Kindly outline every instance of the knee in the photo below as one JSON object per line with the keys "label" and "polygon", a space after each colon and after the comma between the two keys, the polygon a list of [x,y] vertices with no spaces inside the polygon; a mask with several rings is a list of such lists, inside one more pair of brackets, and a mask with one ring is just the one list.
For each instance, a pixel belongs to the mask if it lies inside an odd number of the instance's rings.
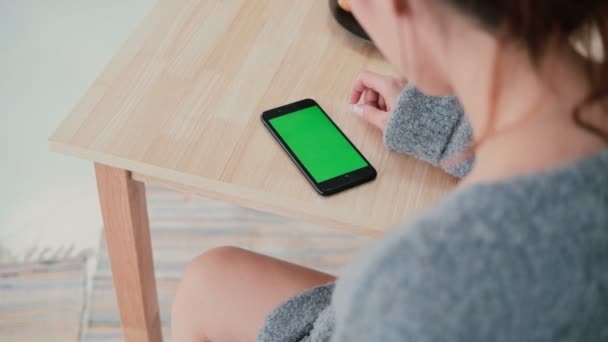
{"label": "knee", "polygon": [[211,249],[194,258],[187,266],[182,277],[182,281],[207,281],[211,279],[217,279],[218,276],[229,267],[234,265],[248,251],[237,247],[227,246],[222,246]]}
{"label": "knee", "polygon": [[179,289],[183,289],[195,287],[199,289],[210,286],[210,282],[218,281],[222,273],[231,268],[238,260],[246,251],[240,248],[229,246],[224,246],[211,249],[194,258],[187,266],[181,278]]}
{"label": "knee", "polygon": [[[218,247],[205,252],[193,259],[187,266],[182,276],[172,304],[172,329],[181,334],[184,331],[189,331],[200,330],[205,324],[207,314],[212,314],[206,312],[205,308],[214,306],[210,305],[203,305],[217,297],[224,288],[226,270],[230,270],[246,255],[247,251],[236,247]],[[202,336],[203,332],[199,332],[196,336]]]}

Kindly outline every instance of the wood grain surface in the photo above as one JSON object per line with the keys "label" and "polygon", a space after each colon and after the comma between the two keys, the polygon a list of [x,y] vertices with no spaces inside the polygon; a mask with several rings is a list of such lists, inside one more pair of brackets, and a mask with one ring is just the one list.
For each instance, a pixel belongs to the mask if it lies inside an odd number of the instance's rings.
{"label": "wood grain surface", "polygon": [[160,316],[153,259],[144,183],[132,180],[128,171],[117,169],[96,163],[95,167],[105,231],[117,300],[120,310],[122,327],[126,341],[139,341],[158,342],[162,341]]}
{"label": "wood grain surface", "polygon": [[[422,163],[386,150],[380,133],[351,115],[348,97],[352,82],[362,69],[385,73],[394,72],[375,48],[350,36],[332,20],[327,1],[241,0],[167,0],[159,2],[88,90],[83,98],[49,139],[52,150],[134,172],[140,179],[153,179],[191,189],[199,194],[281,214],[308,219],[323,224],[360,230],[381,231],[408,218],[433,203],[455,184],[453,179]],[[378,179],[374,182],[328,198],[318,196],[259,121],[261,111],[304,98],[316,99],[379,171]]]}

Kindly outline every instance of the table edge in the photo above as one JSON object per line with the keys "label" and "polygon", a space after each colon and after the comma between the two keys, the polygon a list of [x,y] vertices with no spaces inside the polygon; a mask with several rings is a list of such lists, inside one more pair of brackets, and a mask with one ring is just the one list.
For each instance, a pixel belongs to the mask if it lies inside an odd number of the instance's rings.
{"label": "table edge", "polygon": [[[74,146],[61,142],[49,139],[49,147],[52,152],[58,153],[126,170],[131,172],[133,179],[147,183],[160,185],[176,190],[230,203],[240,206],[315,223],[325,226],[331,229],[337,229],[350,232],[357,235],[364,236],[378,237],[384,235],[390,227],[385,227],[386,231],[347,223],[323,217],[314,216],[302,210],[294,209],[298,206],[296,201],[273,197],[269,194],[231,184],[187,174],[177,171],[146,164]],[[176,181],[168,179],[162,175],[167,173],[175,175],[172,179],[185,179],[186,183]],[[295,203],[296,205],[288,207],[276,203]]]}

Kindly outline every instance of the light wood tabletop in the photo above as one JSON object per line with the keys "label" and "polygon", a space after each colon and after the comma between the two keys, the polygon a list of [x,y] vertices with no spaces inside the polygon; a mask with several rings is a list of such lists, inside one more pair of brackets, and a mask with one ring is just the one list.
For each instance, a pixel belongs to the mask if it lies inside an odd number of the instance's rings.
{"label": "light wood tabletop", "polygon": [[[90,160],[96,164],[100,197],[124,329],[128,340],[159,340],[157,303],[148,282],[154,282],[149,237],[143,182],[153,182],[212,198],[368,235],[378,235],[432,204],[455,184],[454,180],[440,171],[411,158],[385,150],[380,133],[351,114],[348,98],[353,80],[363,69],[392,74],[392,69],[375,48],[350,36],[333,21],[327,1],[241,0],[161,0],[125,44],[50,138],[51,150]],[[325,199],[317,194],[262,125],[259,115],[265,110],[304,98],[314,98],[378,170],[378,180]],[[134,302],[126,291],[136,291],[143,297]]]}

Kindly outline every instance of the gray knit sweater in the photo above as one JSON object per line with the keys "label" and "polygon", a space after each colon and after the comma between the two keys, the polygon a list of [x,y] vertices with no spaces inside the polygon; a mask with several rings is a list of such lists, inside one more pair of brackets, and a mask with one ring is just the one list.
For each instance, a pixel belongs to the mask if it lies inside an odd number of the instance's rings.
{"label": "gray knit sweater", "polygon": [[[337,283],[315,288],[288,300],[269,315],[258,337],[260,342],[279,341],[335,341],[423,342],[440,341],[468,342],[535,341],[608,341],[608,149],[597,155],[549,172],[528,175],[498,182],[471,186],[455,192],[409,225],[399,229],[348,265]],[[455,98],[428,98],[409,86],[402,94],[385,135],[386,146],[437,165],[439,160],[464,150],[471,140],[471,131]],[[473,161],[467,161],[447,171],[462,177],[470,170]]]}

